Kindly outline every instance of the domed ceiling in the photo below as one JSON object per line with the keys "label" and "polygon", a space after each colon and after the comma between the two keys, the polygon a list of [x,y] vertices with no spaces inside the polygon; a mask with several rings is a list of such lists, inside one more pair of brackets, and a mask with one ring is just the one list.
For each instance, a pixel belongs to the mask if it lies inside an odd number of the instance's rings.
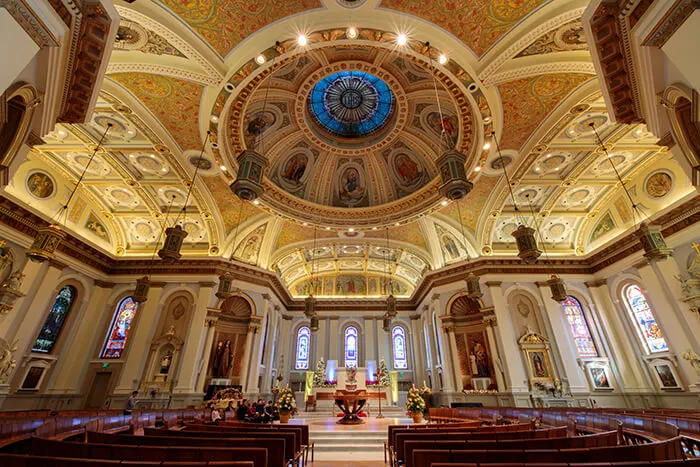
{"label": "domed ceiling", "polygon": [[[378,44],[362,47],[334,44],[287,57],[283,63],[268,62],[269,70],[245,100],[231,95],[232,108],[244,107],[244,112],[233,111],[229,120],[230,145],[224,148],[224,157],[232,162],[242,149],[253,149],[265,156],[270,164],[267,174],[268,188],[259,202],[270,209],[309,223],[347,227],[349,215],[355,227],[374,226],[407,219],[439,207],[442,199],[437,191],[439,181],[435,161],[448,147],[456,147],[473,157],[475,153],[473,98],[444,76],[439,79],[429,73],[430,58],[411,58]],[[465,104],[459,110],[455,104],[456,99]],[[403,199],[402,205],[391,204]]]}
{"label": "domed ceiling", "polygon": [[[151,258],[163,226],[178,222],[189,232],[182,251],[184,258],[232,258],[277,273],[294,297],[306,296],[313,275],[320,296],[377,297],[390,287],[397,296],[411,295],[426,273],[476,257],[515,258],[516,248],[510,235],[523,211],[534,210],[549,255],[561,258],[587,257],[612,243],[638,222],[610,164],[612,160],[639,206],[652,217],[694,196],[695,190],[674,158],[643,125],[621,125],[609,120],[581,27],[582,3],[577,0],[456,0],[449,2],[417,0],[295,0],[187,2],[166,0],[116,4],[122,21],[94,115],[83,125],[60,125],[48,135],[31,135],[32,150],[4,192],[49,219],[57,212],[79,178],[108,123],[114,124],[86,174],[66,216],[66,230],[113,257]],[[441,198],[435,161],[449,144],[467,156],[466,174],[475,187],[460,204]],[[229,190],[237,171],[236,157],[243,149],[254,149],[268,159],[263,195],[256,204],[242,202]],[[612,157],[608,160],[587,123],[594,122]],[[502,168],[507,169],[516,203],[514,207]],[[503,156],[496,151],[491,132],[496,133]],[[306,45],[296,42],[303,33]]]}

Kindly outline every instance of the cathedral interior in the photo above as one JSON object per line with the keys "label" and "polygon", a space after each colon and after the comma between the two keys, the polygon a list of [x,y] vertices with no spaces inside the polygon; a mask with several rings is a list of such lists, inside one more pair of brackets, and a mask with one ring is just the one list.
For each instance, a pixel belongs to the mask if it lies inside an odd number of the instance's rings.
{"label": "cathedral interior", "polygon": [[216,391],[229,388],[250,399],[271,399],[279,388],[292,387],[299,407],[324,387],[335,387],[347,366],[362,369],[367,387],[386,379],[388,407],[403,407],[410,387],[431,388],[433,407],[469,402],[495,407],[642,408],[700,408],[700,98],[700,67],[694,50],[700,29],[700,6],[694,1],[556,0],[268,0],[264,1],[92,0],[1,0],[0,141],[0,410],[122,409],[135,390],[143,408],[200,407]]}

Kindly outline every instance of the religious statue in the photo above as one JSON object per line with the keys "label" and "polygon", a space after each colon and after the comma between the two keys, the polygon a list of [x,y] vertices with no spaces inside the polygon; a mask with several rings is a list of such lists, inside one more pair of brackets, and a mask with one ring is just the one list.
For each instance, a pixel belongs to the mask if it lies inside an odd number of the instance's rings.
{"label": "religious statue", "polygon": [[214,352],[212,367],[212,374],[214,377],[218,377],[220,373],[221,362],[221,358],[223,353],[224,345],[224,341],[219,341]]}
{"label": "religious statue", "polygon": [[172,352],[168,351],[163,356],[160,362],[160,374],[168,374],[170,366],[172,362]]}
{"label": "religious statue", "polygon": [[691,312],[696,313],[700,313],[700,244],[695,242],[691,245],[696,252],[696,255],[692,262],[687,269],[687,274],[682,274],[676,278],[680,282],[682,294],[681,301],[688,303]]}
{"label": "religious statue", "polygon": [[700,376],[700,356],[692,350],[688,350],[683,353],[682,357],[690,363],[693,367],[698,375]]}
{"label": "religious statue", "polygon": [[473,354],[476,358],[476,365],[477,373],[479,377],[489,377],[490,374],[488,362],[488,356],[484,347],[481,342],[476,342],[473,350]]}
{"label": "religious statue", "polygon": [[0,287],[9,289],[14,291],[18,291],[21,287],[25,274],[18,270],[14,272],[4,281],[0,285]]}
{"label": "religious statue", "polygon": [[231,341],[226,339],[222,353],[221,357],[221,361],[219,369],[219,376],[223,378],[228,378],[229,373],[231,368],[231,356],[232,358],[231,351],[232,353],[231,346]]}
{"label": "religious statue", "polygon": [[16,343],[10,344],[0,337],[0,385],[4,385],[8,383],[12,371],[16,366],[16,361],[13,356],[14,351],[16,351]]}
{"label": "religious statue", "polygon": [[473,376],[477,376],[478,372],[475,355],[471,354],[469,356],[471,372]]}

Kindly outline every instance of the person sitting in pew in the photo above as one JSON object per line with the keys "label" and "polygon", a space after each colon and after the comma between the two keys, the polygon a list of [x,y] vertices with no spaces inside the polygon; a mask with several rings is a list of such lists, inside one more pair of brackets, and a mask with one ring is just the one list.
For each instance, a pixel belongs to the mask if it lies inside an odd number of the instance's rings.
{"label": "person sitting in pew", "polygon": [[217,423],[218,421],[222,419],[221,415],[217,407],[213,404],[211,404],[212,411],[211,412],[211,420],[213,423]]}
{"label": "person sitting in pew", "polygon": [[240,421],[244,421],[247,416],[248,412],[248,404],[247,399],[243,399],[239,404],[237,411],[236,418]]}
{"label": "person sitting in pew", "polygon": [[268,401],[264,408],[263,414],[262,417],[263,419],[263,423],[271,423],[273,418],[273,412],[272,401]]}
{"label": "person sitting in pew", "polygon": [[260,416],[257,411],[256,408],[256,404],[251,404],[248,409],[248,413],[245,419],[245,421],[250,422],[259,422],[260,420]]}

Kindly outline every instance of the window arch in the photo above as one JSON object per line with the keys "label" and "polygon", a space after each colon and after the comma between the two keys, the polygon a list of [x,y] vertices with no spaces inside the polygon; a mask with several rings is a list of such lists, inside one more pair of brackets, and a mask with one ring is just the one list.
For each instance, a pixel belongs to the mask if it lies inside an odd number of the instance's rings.
{"label": "window arch", "polygon": [[599,355],[597,350],[581,304],[576,298],[569,295],[563,303],[563,306],[573,339],[579,356],[584,357],[596,357]]}
{"label": "window arch", "polygon": [[648,353],[654,353],[667,351],[668,347],[661,330],[658,325],[654,314],[642,289],[636,284],[629,284],[623,290],[623,298],[628,311],[630,313],[639,337]]}
{"label": "window arch", "polygon": [[75,300],[76,294],[76,288],[68,285],[61,288],[55,299],[46,319],[32,347],[32,352],[47,353],[51,353],[70,310]]}
{"label": "window arch", "polygon": [[135,302],[132,297],[128,296],[121,300],[117,306],[108,332],[106,341],[101,353],[100,357],[107,359],[117,359],[121,357],[126,345],[131,328],[131,325],[138,309],[138,303]]}
{"label": "window arch", "polygon": [[358,363],[358,331],[356,327],[352,326],[348,326],[345,330],[344,335],[345,363],[345,367],[357,367]]}
{"label": "window arch", "polygon": [[299,328],[297,335],[296,356],[295,370],[308,370],[309,366],[310,352],[310,341],[311,335],[309,327],[305,326]]}
{"label": "window arch", "polygon": [[392,342],[394,362],[394,369],[407,369],[407,355],[406,334],[403,327],[396,325],[392,330]]}

